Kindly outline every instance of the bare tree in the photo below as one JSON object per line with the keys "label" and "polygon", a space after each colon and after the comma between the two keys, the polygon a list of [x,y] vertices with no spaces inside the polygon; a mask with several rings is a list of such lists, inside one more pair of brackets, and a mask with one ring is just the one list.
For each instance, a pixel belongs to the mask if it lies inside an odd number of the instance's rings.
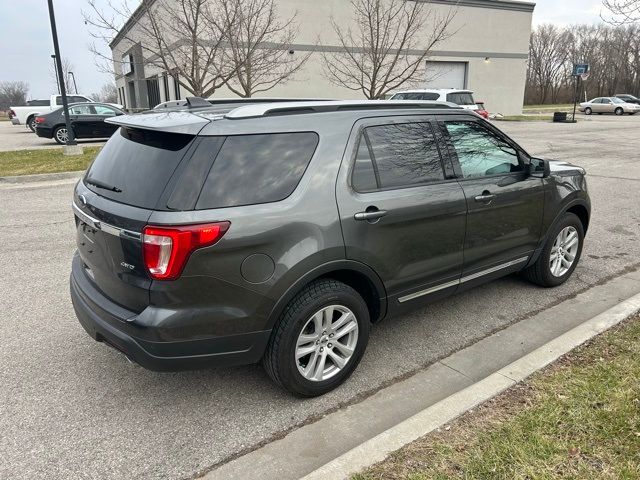
{"label": "bare tree", "polygon": [[330,80],[335,84],[353,91],[360,91],[367,99],[381,99],[389,92],[421,75],[427,58],[434,47],[451,36],[450,25],[456,13],[455,9],[450,9],[444,14],[438,14],[425,2],[411,2],[403,0],[351,0],[355,24],[354,28],[343,28],[332,18],[332,26],[340,45],[340,51],[324,55],[325,70]]}
{"label": "bare tree", "polygon": [[608,22],[616,25],[629,24],[640,21],[640,0],[603,0],[604,7],[607,8],[612,15],[610,18],[603,18]]}
{"label": "bare tree", "polygon": [[7,110],[12,106],[25,105],[29,88],[28,83],[21,81],[4,81],[0,83],[0,112]]}
{"label": "bare tree", "polygon": [[558,93],[566,77],[567,60],[569,57],[570,33],[553,25],[542,25],[531,33],[528,72],[528,85],[538,93],[537,103],[544,105],[550,98],[554,103],[557,99]]}
{"label": "bare tree", "polygon": [[257,93],[267,91],[288,80],[299,71],[308,59],[311,53],[294,56],[292,46],[298,33],[298,27],[295,21],[295,15],[283,21],[279,20],[275,0],[222,0],[222,9],[224,16],[228,50],[235,68],[235,74],[227,86],[233,92],[242,97],[250,97]]}
{"label": "bare tree", "polygon": [[[114,0],[107,0],[107,8],[99,8],[97,0],[88,0],[89,12],[83,12],[85,21],[91,28],[91,34],[97,40],[109,44],[120,32],[120,43],[132,45],[140,45],[145,63],[159,68],[171,73],[186,90],[196,96],[209,97],[235,74],[235,70],[225,50],[224,43],[228,34],[223,29],[225,22],[221,16],[220,3],[213,0],[143,0],[134,12],[127,0],[118,3]],[[122,62],[103,53],[100,47],[95,44],[90,47],[104,70],[106,61],[120,66]],[[124,23],[132,16],[135,20],[135,24],[129,27]]]}
{"label": "bare tree", "polygon": [[93,100],[104,103],[117,103],[118,99],[117,88],[115,84],[111,83],[105,83],[101,88],[99,93],[94,93],[91,97]]}

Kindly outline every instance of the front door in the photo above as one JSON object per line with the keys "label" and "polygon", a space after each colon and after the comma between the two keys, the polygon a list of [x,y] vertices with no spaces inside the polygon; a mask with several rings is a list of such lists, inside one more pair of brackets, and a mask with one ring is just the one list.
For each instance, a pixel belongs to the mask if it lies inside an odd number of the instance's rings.
{"label": "front door", "polygon": [[515,271],[524,267],[538,245],[541,235],[544,206],[543,179],[529,175],[524,155],[517,146],[500,132],[479,119],[463,119],[443,116],[441,125],[454,161],[454,166],[465,195],[468,209],[464,250],[463,281],[483,277],[484,273],[500,275],[507,270]]}
{"label": "front door", "polygon": [[390,309],[404,304],[413,306],[420,300],[450,294],[456,289],[462,268],[466,205],[463,189],[455,180],[451,163],[442,161],[440,153],[440,135],[429,117],[398,117],[363,121],[356,126],[343,161],[337,186],[337,197],[342,226],[347,258],[366,264],[375,270],[383,282],[387,291]]}
{"label": "front door", "polygon": [[111,118],[116,116],[119,112],[112,107],[107,105],[95,105],[94,107],[97,114],[99,118],[99,121],[96,127],[97,128],[96,137],[110,137],[120,126],[105,122],[106,119]]}

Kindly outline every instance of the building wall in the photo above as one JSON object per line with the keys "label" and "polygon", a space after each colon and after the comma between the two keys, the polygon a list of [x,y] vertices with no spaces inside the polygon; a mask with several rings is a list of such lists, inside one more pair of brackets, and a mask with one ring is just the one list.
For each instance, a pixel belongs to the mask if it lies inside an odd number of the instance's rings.
{"label": "building wall", "polygon": [[[475,92],[476,99],[485,101],[489,111],[502,113],[506,115],[520,113],[522,109],[533,5],[514,1],[490,0],[432,0],[429,8],[434,18],[440,17],[454,11],[455,16],[450,28],[453,35],[436,46],[430,54],[429,61],[456,61],[467,62],[467,87]],[[333,18],[341,27],[347,28],[354,22],[349,0],[278,0],[280,16],[288,18],[295,13],[299,31],[293,55],[302,55],[309,51],[314,51],[303,69],[291,80],[258,96],[338,98],[363,98],[363,94],[331,84],[324,72],[321,50],[336,50],[339,44],[329,21]],[[114,59],[119,59],[131,46],[122,41],[112,44]],[[137,80],[163,72],[147,65],[142,73],[134,75]],[[399,90],[423,86],[428,74],[423,70],[421,81],[403,86]],[[213,96],[217,98],[236,96],[226,88],[221,88]],[[172,83],[170,90],[170,96],[166,97],[162,84],[160,89],[162,100],[175,99]],[[138,96],[138,106],[147,107],[145,98]],[[125,85],[126,78],[119,76],[117,80],[118,87]],[[183,87],[180,93],[181,98],[190,95]],[[146,85],[137,89],[146,91]]]}

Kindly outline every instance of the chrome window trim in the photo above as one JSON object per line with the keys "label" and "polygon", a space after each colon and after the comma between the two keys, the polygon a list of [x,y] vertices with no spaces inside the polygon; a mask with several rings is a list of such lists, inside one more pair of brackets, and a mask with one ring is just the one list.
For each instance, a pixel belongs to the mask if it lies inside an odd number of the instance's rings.
{"label": "chrome window trim", "polygon": [[125,229],[119,228],[101,221],[85,213],[73,201],[72,206],[75,214],[80,220],[94,228],[118,237],[124,237],[135,240],[141,241],[142,234],[140,233]]}
{"label": "chrome window trim", "polygon": [[449,288],[468,282],[513,266],[526,262],[530,258],[527,256],[486,269],[467,276],[462,277],[459,279],[448,282],[398,298],[398,302],[402,303]]}

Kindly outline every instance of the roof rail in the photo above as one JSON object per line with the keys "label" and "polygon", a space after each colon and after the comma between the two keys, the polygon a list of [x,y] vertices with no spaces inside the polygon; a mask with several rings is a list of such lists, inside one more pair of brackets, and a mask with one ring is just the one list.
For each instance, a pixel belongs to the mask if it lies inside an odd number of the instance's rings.
{"label": "roof rail", "polygon": [[301,101],[297,103],[285,102],[255,104],[238,107],[226,114],[224,118],[233,119],[241,119],[267,116],[346,111],[352,110],[427,109],[462,109],[459,105],[448,102],[428,101],[399,101],[377,100],[344,100],[340,101]]}

